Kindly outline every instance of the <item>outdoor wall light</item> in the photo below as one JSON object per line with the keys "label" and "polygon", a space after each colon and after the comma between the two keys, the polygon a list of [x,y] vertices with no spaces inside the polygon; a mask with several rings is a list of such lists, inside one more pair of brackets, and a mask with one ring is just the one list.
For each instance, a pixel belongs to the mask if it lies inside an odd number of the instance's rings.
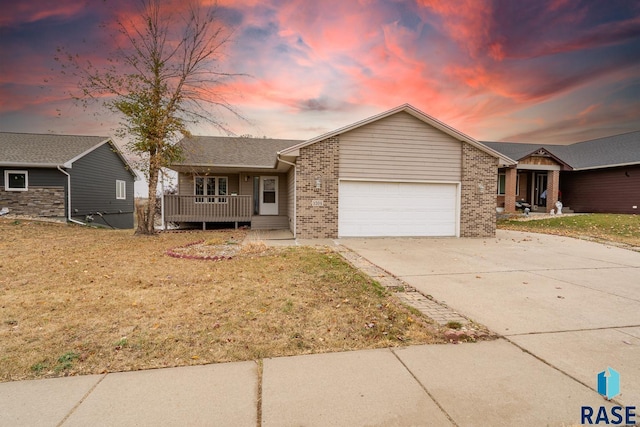
{"label": "outdoor wall light", "polygon": [[320,189],[322,185],[321,177],[320,176],[316,176],[315,179],[315,187],[316,189]]}

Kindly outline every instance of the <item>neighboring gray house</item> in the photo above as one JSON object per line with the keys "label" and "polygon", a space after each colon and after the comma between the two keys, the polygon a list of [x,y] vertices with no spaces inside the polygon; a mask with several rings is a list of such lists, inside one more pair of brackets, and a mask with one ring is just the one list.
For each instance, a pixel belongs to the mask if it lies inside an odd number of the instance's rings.
{"label": "neighboring gray house", "polygon": [[555,202],[560,199],[565,207],[577,212],[623,213],[632,214],[640,212],[640,131],[636,131],[567,145],[510,143],[504,142],[482,142],[506,156],[516,160],[517,164],[499,171],[497,198],[497,207],[504,207],[506,212],[516,212],[516,201],[520,206],[529,205],[536,210],[549,211],[555,208]]}
{"label": "neighboring gray house", "polygon": [[108,137],[15,133],[0,132],[0,209],[7,208],[13,214],[64,219],[76,222],[98,224],[115,228],[134,228],[134,182],[137,176],[113,141]]}
{"label": "neighboring gray house", "polygon": [[254,228],[288,228],[298,238],[330,238],[356,236],[494,236],[496,227],[495,200],[498,167],[514,165],[514,161],[409,105],[404,105],[306,141],[243,138],[199,137],[185,138],[181,142],[185,155],[184,160],[170,167],[179,173],[178,194],[165,196],[164,221],[182,223],[247,222]]}

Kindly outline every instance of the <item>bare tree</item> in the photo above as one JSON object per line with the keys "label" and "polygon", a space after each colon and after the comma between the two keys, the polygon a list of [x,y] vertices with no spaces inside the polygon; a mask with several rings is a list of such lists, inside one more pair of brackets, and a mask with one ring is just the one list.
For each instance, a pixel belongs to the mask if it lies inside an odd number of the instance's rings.
{"label": "bare tree", "polygon": [[69,68],[78,79],[79,93],[71,95],[86,106],[87,101],[98,100],[122,119],[117,134],[130,140],[129,149],[143,158],[143,169],[147,176],[149,187],[149,200],[135,233],[153,234],[157,187],[160,169],[182,158],[181,148],[176,144],[180,137],[189,135],[188,125],[200,121],[207,122],[225,130],[224,125],[212,111],[221,108],[239,116],[220,90],[230,78],[240,75],[218,71],[218,64],[224,48],[229,42],[230,32],[216,20],[215,7],[204,8],[194,3],[175,2],[182,5],[180,11],[169,11],[168,3],[161,0],[139,0],[139,13],[132,19],[117,20],[117,32],[114,36],[123,43],[107,56],[106,66],[96,66],[90,61],[82,61],[79,56],[70,54],[61,48],[57,57],[68,74]]}

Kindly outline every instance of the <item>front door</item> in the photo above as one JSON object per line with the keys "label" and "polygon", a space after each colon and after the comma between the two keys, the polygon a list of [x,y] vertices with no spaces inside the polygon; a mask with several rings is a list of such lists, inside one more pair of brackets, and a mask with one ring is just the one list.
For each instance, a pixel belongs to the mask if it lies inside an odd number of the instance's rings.
{"label": "front door", "polygon": [[534,204],[538,206],[546,206],[547,192],[546,194],[547,186],[547,172],[541,173],[536,173],[534,183],[535,183],[534,194]]}
{"label": "front door", "polygon": [[259,205],[260,209],[260,215],[278,215],[278,176],[261,176],[260,179]]}

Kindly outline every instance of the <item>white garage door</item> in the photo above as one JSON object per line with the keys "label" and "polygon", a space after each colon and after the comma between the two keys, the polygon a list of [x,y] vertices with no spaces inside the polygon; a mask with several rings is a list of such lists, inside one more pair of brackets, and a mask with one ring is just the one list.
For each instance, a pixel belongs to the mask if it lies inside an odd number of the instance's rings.
{"label": "white garage door", "polygon": [[457,187],[455,184],[411,183],[341,181],[339,185],[339,237],[396,236],[456,236]]}

